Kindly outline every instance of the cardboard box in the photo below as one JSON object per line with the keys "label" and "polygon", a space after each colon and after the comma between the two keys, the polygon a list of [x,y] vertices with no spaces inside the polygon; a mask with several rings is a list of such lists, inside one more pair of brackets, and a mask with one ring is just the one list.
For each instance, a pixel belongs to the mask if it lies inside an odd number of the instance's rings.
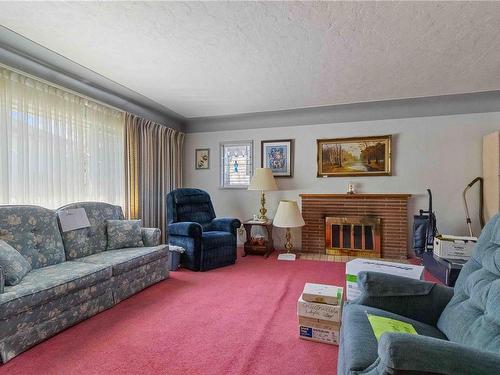
{"label": "cardboard box", "polygon": [[340,329],[326,329],[318,328],[307,326],[299,325],[299,337],[302,339],[335,345],[338,345],[340,340]]}
{"label": "cardboard box", "polygon": [[439,236],[434,238],[434,242],[433,251],[436,256],[447,259],[461,259],[468,260],[471,256],[477,242],[477,237],[461,237],[449,236],[443,235],[445,236]]}
{"label": "cardboard box", "polygon": [[337,322],[330,321],[299,316],[298,318],[299,322],[299,325],[330,330],[340,330],[340,327],[341,323]]}
{"label": "cardboard box", "polygon": [[324,303],[332,305],[341,305],[343,296],[343,288],[337,286],[322,284],[306,283],[302,295],[303,301],[311,302]]}
{"label": "cardboard box", "polygon": [[301,295],[298,300],[297,307],[297,312],[299,316],[329,321],[340,323],[341,321],[341,313],[342,305],[332,305],[320,303],[310,302],[304,301]]}
{"label": "cardboard box", "polygon": [[362,271],[368,271],[384,273],[416,279],[422,279],[423,275],[424,267],[415,265],[398,263],[367,259],[358,258],[346,263],[346,293],[348,301],[355,299],[361,294],[357,284],[357,276]]}

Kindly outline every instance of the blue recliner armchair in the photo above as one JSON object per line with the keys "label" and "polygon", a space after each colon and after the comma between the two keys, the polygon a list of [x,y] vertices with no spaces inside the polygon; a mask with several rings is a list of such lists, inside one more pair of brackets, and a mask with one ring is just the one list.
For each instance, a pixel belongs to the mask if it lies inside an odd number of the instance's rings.
{"label": "blue recliner armchair", "polygon": [[236,218],[217,218],[209,195],[205,190],[191,188],[182,188],[174,190],[167,195],[168,239],[169,244],[183,247],[186,251],[182,254],[181,263],[184,267],[196,271],[203,271],[234,264],[237,257],[237,241],[236,232],[242,223]]}
{"label": "blue recliner armchair", "polygon": [[[338,368],[338,375],[353,374],[413,374],[485,375],[500,374],[500,214],[492,219],[483,230],[473,256],[462,269],[454,289],[432,283],[379,273],[363,272],[358,275],[358,284],[364,292],[358,299],[344,306]],[[418,334],[384,333],[378,343],[367,318],[368,313],[412,323]]]}

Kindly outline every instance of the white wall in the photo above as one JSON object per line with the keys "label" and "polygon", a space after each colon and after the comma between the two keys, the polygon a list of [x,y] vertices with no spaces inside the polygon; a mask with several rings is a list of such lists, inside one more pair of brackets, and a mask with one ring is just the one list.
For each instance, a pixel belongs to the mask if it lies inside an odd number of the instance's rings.
{"label": "white wall", "polygon": [[[299,199],[299,193],[345,193],[349,182],[354,182],[357,192],[376,193],[410,193],[409,217],[410,228],[413,222],[412,217],[419,208],[428,208],[426,188],[432,188],[438,228],[441,233],[463,235],[467,234],[461,194],[464,188],[473,178],[482,174],[482,136],[500,128],[500,112],[412,118],[357,122],[257,129],[187,134],[185,143],[184,186],[206,189],[211,195],[218,216],[233,216],[246,220],[259,210],[259,192],[240,190],[219,189],[220,155],[218,142],[233,140],[254,140],[255,166],[260,167],[261,159],[260,141],[265,140],[295,138],[295,158],[294,177],[277,179],[280,191],[266,193],[268,216],[273,217],[280,199]],[[316,178],[316,138],[327,138],[382,135],[393,134],[393,176]],[[209,170],[194,170],[194,148],[211,148],[211,164]],[[475,187],[470,193],[471,216],[477,233],[478,229],[478,191]],[[275,234],[275,245],[282,249],[283,233],[279,229]],[[300,248],[300,230],[294,230],[292,240]]]}

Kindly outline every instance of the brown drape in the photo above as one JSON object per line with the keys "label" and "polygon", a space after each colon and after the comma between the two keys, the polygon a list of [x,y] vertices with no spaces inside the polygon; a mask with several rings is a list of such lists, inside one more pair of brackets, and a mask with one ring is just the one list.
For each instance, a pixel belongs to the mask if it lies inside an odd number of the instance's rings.
{"label": "brown drape", "polygon": [[126,180],[126,216],[132,219],[141,218],[145,227],[161,228],[162,234],[162,242],[164,242],[167,227],[166,204],[166,196],[171,190],[182,186],[182,153],[184,134],[167,127],[141,118],[131,114],[126,114],[125,144]]}

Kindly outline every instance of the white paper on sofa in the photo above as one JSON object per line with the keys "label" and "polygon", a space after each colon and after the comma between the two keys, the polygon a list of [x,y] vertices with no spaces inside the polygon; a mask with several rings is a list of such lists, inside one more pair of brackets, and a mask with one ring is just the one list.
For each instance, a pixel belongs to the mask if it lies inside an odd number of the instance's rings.
{"label": "white paper on sofa", "polygon": [[84,208],[77,208],[75,209],[68,209],[58,212],[58,215],[61,227],[62,232],[66,232],[74,230],[84,228],[92,226],[91,225],[87,216]]}

